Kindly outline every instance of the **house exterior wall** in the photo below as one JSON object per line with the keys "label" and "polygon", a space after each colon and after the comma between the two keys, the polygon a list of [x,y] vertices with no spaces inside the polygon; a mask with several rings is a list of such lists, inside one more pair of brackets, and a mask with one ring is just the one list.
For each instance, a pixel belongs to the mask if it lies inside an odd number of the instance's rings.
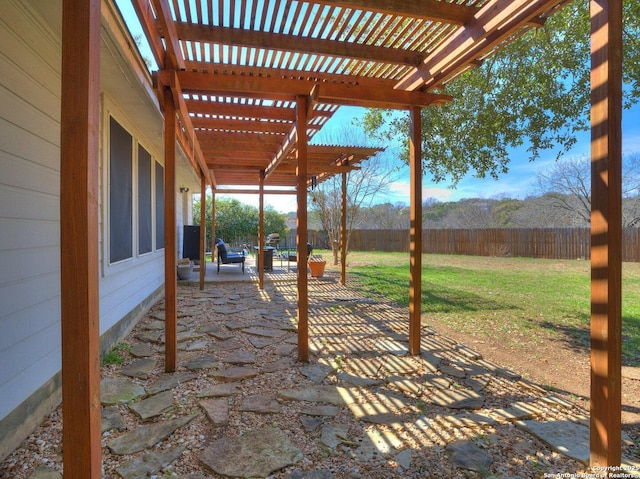
{"label": "house exterior wall", "polygon": [[[61,9],[61,1],[35,2],[3,0],[0,16],[0,112],[0,332],[0,459],[4,457],[26,437],[60,401],[61,336],[60,325],[60,137],[61,45],[60,30],[38,8]],[[137,200],[135,154],[133,170],[133,253],[130,258],[111,264],[109,260],[109,117],[113,116],[134,138],[134,145],[142,144],[152,157],[152,163],[163,164],[162,140],[163,122],[154,100],[148,96],[148,90],[135,83],[136,75],[127,70],[127,56],[113,50],[118,41],[108,28],[102,28],[101,91],[99,261],[100,332],[104,351],[123,338],[145,311],[162,296],[164,281],[164,249],[154,241],[152,252],[141,254],[137,253]],[[179,182],[192,186],[194,182],[184,156],[180,156]],[[178,203],[178,232],[182,231],[182,218],[187,215],[181,194],[165,200]]]}
{"label": "house exterior wall", "polygon": [[0,411],[0,418],[4,418],[42,385],[51,379],[60,368],[60,214],[59,210],[60,76],[60,39],[24,4],[7,0],[3,5],[0,31],[0,126],[0,331]]}

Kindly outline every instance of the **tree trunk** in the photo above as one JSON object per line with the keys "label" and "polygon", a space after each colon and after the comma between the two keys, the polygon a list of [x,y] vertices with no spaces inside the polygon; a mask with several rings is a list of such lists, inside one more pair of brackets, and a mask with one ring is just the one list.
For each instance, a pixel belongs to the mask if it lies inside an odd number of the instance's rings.
{"label": "tree trunk", "polygon": [[332,241],[333,264],[338,266],[339,262],[339,259],[340,243],[341,242],[333,240],[335,241]]}

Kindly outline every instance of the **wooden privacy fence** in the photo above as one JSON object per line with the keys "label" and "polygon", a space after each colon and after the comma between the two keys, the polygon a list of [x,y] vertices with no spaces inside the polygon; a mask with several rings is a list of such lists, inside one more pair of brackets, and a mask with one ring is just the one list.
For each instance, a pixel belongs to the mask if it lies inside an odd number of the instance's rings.
{"label": "wooden privacy fence", "polygon": [[[503,229],[423,229],[423,253],[487,256],[513,256],[555,259],[590,259],[590,228],[534,228],[526,229],[507,228]],[[350,251],[370,251],[409,252],[409,234],[408,230],[355,230],[351,232]],[[623,232],[622,249],[622,257],[624,262],[640,262],[640,228],[625,228]]]}

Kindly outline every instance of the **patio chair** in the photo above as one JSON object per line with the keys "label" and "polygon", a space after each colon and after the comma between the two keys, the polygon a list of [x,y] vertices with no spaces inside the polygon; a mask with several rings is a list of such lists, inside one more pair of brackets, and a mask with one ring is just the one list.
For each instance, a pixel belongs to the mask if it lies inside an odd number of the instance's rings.
{"label": "patio chair", "polygon": [[[286,259],[287,263],[287,270],[291,269],[290,268],[290,262],[297,262],[297,249],[291,248],[287,249],[281,250],[280,256],[281,262]],[[308,259],[311,255],[313,250],[311,243],[307,243],[307,255]]]}
{"label": "patio chair", "polygon": [[235,264],[241,264],[242,273],[244,274],[245,270],[245,262],[246,256],[244,251],[240,252],[236,252],[228,251],[226,245],[222,239],[217,238],[215,243],[218,251],[217,260],[217,274],[219,274],[220,269],[220,265]]}

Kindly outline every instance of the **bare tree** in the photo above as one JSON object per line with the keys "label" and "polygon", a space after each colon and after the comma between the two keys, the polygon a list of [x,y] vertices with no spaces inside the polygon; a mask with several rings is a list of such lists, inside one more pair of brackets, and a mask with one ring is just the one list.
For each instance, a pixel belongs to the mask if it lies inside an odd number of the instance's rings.
{"label": "bare tree", "polygon": [[366,225],[363,227],[370,229],[409,229],[409,208],[405,203],[399,202],[393,204],[387,203],[378,204],[371,207],[366,214]]}
{"label": "bare tree", "polygon": [[485,229],[493,226],[492,206],[492,202],[480,199],[466,199],[460,201],[457,207],[449,212],[443,220],[450,228],[461,228],[466,229],[481,228]]}
{"label": "bare tree", "polygon": [[[538,172],[536,179],[539,192],[548,199],[552,209],[563,211],[566,219],[566,212],[571,216],[579,218],[579,223],[586,225],[590,223],[591,211],[591,178],[590,161],[587,156],[557,161],[553,167],[548,170]],[[623,226],[636,226],[640,221],[640,154],[627,155],[623,160],[622,185],[623,209]]]}
{"label": "bare tree", "polygon": [[[347,237],[346,248],[347,253],[351,231],[361,225],[365,218],[365,212],[396,178],[398,169],[394,167],[392,160],[387,153],[383,152],[361,163],[358,168],[354,169],[347,173],[346,235]],[[338,264],[339,258],[341,231],[342,191],[342,175],[336,175],[318,184],[317,188],[311,191],[310,210],[317,216],[328,235],[332,250],[334,260],[334,264]],[[355,145],[366,145],[367,139],[363,132],[352,126],[344,129],[331,139],[332,143]]]}

